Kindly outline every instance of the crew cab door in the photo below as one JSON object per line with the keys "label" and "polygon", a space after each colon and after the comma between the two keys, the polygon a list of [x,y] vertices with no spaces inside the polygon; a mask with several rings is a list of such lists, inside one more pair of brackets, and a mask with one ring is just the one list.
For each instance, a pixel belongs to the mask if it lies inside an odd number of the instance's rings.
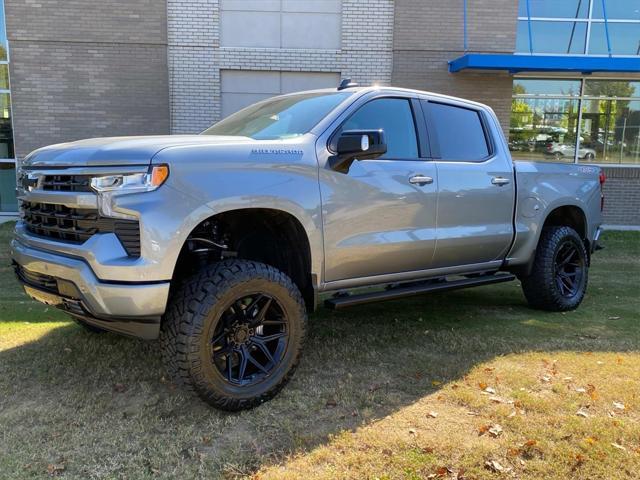
{"label": "crew cab door", "polygon": [[513,237],[513,215],[515,191],[514,173],[510,157],[501,138],[497,137],[495,120],[485,112],[462,102],[444,103],[422,100],[432,152],[437,169],[439,188],[437,215],[437,244],[433,264],[433,268],[469,265],[502,260],[506,254]]}
{"label": "crew cab door", "polygon": [[353,162],[346,174],[332,170],[328,164],[320,164],[320,184],[323,208],[325,259],[325,282],[425,269],[431,266],[435,248],[436,230],[437,178],[435,165],[430,159],[425,134],[423,113],[418,100],[404,97],[373,96],[362,100],[339,126],[318,142],[324,149],[340,131],[382,129],[387,143],[387,153],[378,158]]}

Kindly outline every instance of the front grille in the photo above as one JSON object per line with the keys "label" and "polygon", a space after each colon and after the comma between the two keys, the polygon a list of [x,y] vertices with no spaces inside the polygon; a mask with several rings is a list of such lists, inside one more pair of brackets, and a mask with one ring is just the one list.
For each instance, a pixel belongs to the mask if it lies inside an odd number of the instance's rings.
{"label": "front grille", "polygon": [[115,233],[120,240],[129,256],[136,257],[140,255],[140,237],[138,221],[101,217],[97,209],[88,209],[70,208],[63,205],[28,202],[22,202],[23,220],[28,231],[36,235],[49,238],[68,243],[82,244],[94,235],[100,233]]}
{"label": "front grille", "polygon": [[53,293],[58,294],[57,280],[54,277],[25,269],[20,265],[16,264],[14,265],[16,274],[21,281],[33,287]]}
{"label": "front grille", "polygon": [[90,184],[91,182],[91,176],[85,175],[45,175],[40,186],[41,190],[52,191],[90,192],[92,191]]}

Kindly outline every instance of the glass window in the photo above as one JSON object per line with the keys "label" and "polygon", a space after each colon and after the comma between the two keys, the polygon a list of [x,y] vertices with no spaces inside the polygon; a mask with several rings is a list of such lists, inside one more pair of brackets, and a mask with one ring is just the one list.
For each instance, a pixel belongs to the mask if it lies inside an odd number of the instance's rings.
{"label": "glass window", "polygon": [[279,97],[252,105],[226,118],[202,133],[206,135],[219,135],[244,136],[259,140],[280,139],[290,138],[302,135],[310,131],[316,124],[339,104],[353,93],[347,92],[339,92],[335,93],[309,93]]}
{"label": "glass window", "polygon": [[[609,22],[608,25],[611,48],[611,53],[615,55],[640,55],[640,23],[613,23]],[[589,53],[595,55],[608,55],[608,49],[605,26],[604,22],[600,23],[594,22],[591,27],[591,34],[589,48]]]}
{"label": "glass window", "polygon": [[[637,0],[605,0],[605,5],[607,17],[609,19],[625,19],[640,20],[640,2]],[[602,0],[596,0],[593,4],[593,10],[592,14],[593,18],[602,19],[604,18],[602,4]]]}
{"label": "glass window", "polygon": [[8,61],[7,48],[7,43],[5,22],[4,11],[4,1],[0,0],[0,61]]}
{"label": "glass window", "polygon": [[606,97],[633,97],[640,98],[640,81],[608,80],[587,80],[585,84],[585,96]]}
{"label": "glass window", "polygon": [[380,158],[387,159],[418,159],[418,154],[416,132],[411,106],[408,100],[396,98],[382,98],[373,100],[359,108],[341,127],[341,131],[371,129],[380,129],[384,130],[387,147],[387,153]]}
{"label": "glass window", "polygon": [[482,160],[490,154],[483,126],[478,112],[474,110],[443,104],[428,102],[427,107],[430,111],[433,120],[440,151],[440,155],[443,160],[454,160],[467,161]]}
{"label": "glass window", "polygon": [[[586,42],[587,22],[531,21],[531,27],[533,50],[534,53],[579,54],[584,54]],[[516,51],[521,52],[530,52],[528,28],[529,22],[525,20],[519,20],[516,41]]]}
{"label": "glass window", "polygon": [[574,94],[579,88],[581,80],[534,79],[521,78],[514,80],[512,109],[510,125],[509,146],[514,159],[542,160],[546,159],[598,163],[640,164],[640,81],[584,79],[584,97]]}
{"label": "glass window", "polygon": [[16,212],[18,211],[18,207],[15,189],[16,189],[16,178],[15,163],[0,163],[0,213]]}
{"label": "glass window", "polygon": [[509,140],[509,147],[515,159],[569,161],[574,162],[578,116],[578,107],[579,101],[575,99],[551,98],[513,98]]}
{"label": "glass window", "polygon": [[0,64],[0,90],[8,90],[9,88],[9,84],[8,65],[6,64]]}
{"label": "glass window", "polygon": [[598,163],[640,163],[640,101],[588,99],[584,101],[582,117],[581,133],[580,137],[581,141],[578,157],[584,161],[594,161]]}
{"label": "glass window", "polygon": [[557,80],[523,79],[514,79],[513,88],[513,93],[521,95],[559,96],[580,96],[581,80],[567,80],[561,79]]}
{"label": "glass window", "polygon": [[10,159],[14,158],[13,139],[12,125],[11,118],[10,97],[8,93],[0,93],[0,159]]}
{"label": "glass window", "polygon": [[[530,13],[532,17],[563,18],[585,18],[588,16],[589,0],[529,0]],[[521,17],[527,17],[527,4],[526,0],[520,0],[518,14]]]}

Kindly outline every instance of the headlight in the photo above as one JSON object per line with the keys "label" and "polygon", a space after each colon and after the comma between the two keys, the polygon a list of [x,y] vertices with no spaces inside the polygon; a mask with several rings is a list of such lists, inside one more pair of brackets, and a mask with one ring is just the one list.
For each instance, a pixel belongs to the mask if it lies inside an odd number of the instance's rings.
{"label": "headlight", "polygon": [[166,165],[155,165],[146,173],[124,174],[111,175],[91,178],[91,186],[98,194],[98,208],[101,215],[107,217],[129,219],[137,219],[135,212],[129,212],[125,209],[116,205],[115,200],[118,196],[132,193],[149,192],[155,190],[163,184],[167,179],[169,175],[169,167]]}
{"label": "headlight", "polygon": [[112,175],[92,178],[91,182],[91,186],[96,192],[101,193],[109,192],[114,193],[127,193],[146,192],[155,190],[165,182],[169,175],[169,167],[166,165],[158,165],[152,167],[148,173],[142,173],[118,175]]}

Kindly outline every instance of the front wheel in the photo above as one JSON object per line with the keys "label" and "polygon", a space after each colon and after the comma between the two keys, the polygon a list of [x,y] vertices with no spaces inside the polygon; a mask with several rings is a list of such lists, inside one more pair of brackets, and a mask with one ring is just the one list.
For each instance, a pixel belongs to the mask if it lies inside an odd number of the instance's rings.
{"label": "front wheel", "polygon": [[550,311],[563,311],[572,310],[578,307],[583,299],[586,291],[588,280],[588,258],[586,249],[583,241],[576,231],[569,227],[544,227],[536,252],[533,269],[529,276],[521,278],[523,291],[528,302],[532,307]]}
{"label": "front wheel", "polygon": [[163,358],[168,371],[173,380],[198,394],[204,401],[217,408],[233,411],[251,408],[275,396],[289,380],[297,365],[305,336],[306,314],[304,302],[298,289],[288,276],[270,266],[256,262],[243,260],[228,260],[206,268],[183,283],[176,291],[163,321],[160,338]]}

